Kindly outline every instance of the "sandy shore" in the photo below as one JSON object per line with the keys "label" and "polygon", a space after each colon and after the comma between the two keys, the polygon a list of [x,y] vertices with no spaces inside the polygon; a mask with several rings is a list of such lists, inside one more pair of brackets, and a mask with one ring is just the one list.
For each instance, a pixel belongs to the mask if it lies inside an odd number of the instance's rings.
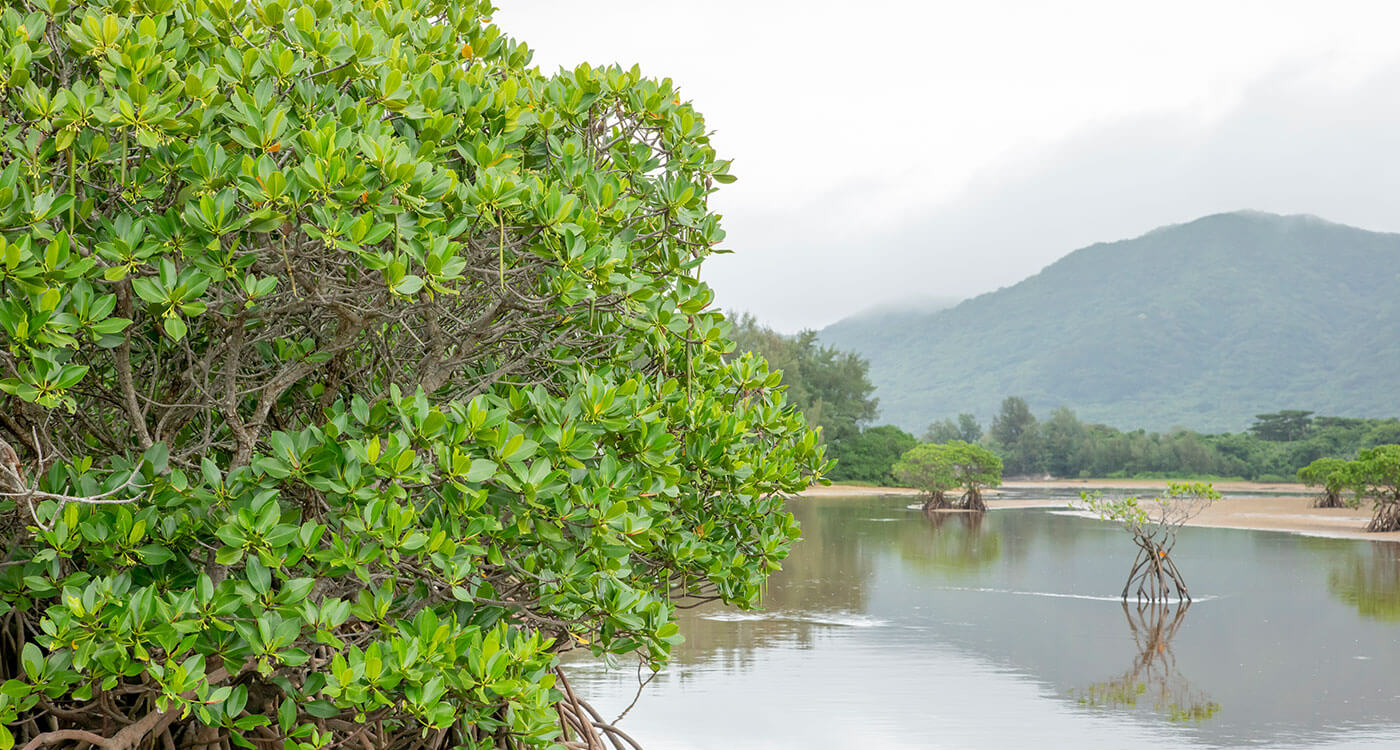
{"label": "sandy shore", "polygon": [[[1400,542],[1400,532],[1370,533],[1363,530],[1370,518],[1369,509],[1321,509],[1311,507],[1312,497],[1247,496],[1221,499],[1192,521],[1190,525],[1211,527],[1279,531],[1318,536]],[[1010,482],[1005,486],[1018,489],[1048,488],[1061,489],[1083,487],[1141,490],[1145,493],[1165,488],[1166,481],[1111,480]],[[804,497],[859,497],[882,496],[915,497],[919,493],[913,489],[841,485],[814,487],[803,493]],[[1215,483],[1216,489],[1233,493],[1264,492],[1307,492],[1303,485],[1236,482]],[[987,500],[989,508],[1066,507],[1068,501],[1061,499],[1001,499],[989,494]]]}
{"label": "sandy shore", "polygon": [[[1165,491],[1169,482],[1165,480],[1155,480],[1090,479],[1086,480],[1018,480],[1005,482],[1001,488],[1018,490],[1051,489],[1061,490],[1084,489],[1118,489],[1144,492]],[[919,492],[911,488],[837,484],[827,486],[814,486],[800,494],[805,497],[859,497],[882,496],[914,496]],[[1233,493],[1296,493],[1302,495],[1311,495],[1311,490],[1304,485],[1297,483],[1263,483],[1232,481],[1211,483],[1218,491]],[[998,494],[997,488],[983,491],[990,497]]]}
{"label": "sandy shore", "polygon": [[[1075,480],[1007,481],[1002,486],[1007,488],[1024,489],[1044,488],[1051,489],[1072,489],[1085,488],[1118,489],[1150,491],[1159,490],[1164,491],[1170,480],[1080,479]],[[1312,491],[1301,483],[1269,483],[1238,481],[1219,481],[1211,483],[1216,490],[1223,492],[1252,492],[1267,493],[1286,492],[1308,494]]]}
{"label": "sandy shore", "polygon": [[860,497],[883,496],[918,496],[918,490],[907,488],[833,484],[829,486],[815,485],[800,493],[801,497],[819,498],[832,497]]}

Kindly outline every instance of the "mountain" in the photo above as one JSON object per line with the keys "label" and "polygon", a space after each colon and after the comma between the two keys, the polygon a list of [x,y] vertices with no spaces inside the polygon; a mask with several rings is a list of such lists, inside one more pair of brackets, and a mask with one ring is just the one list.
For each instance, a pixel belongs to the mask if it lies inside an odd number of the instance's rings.
{"label": "mountain", "polygon": [[1341,416],[1400,416],[1400,235],[1361,230],[1312,217],[1235,212],[1157,229],[1135,239],[1093,245],[1073,252],[1020,283],[932,312],[914,310],[845,319],[819,332],[821,341],[868,357],[884,420],[919,433],[933,420],[973,411],[985,425],[1007,395],[1023,396],[1041,417],[1060,404],[1072,407],[1084,421],[1161,431],[1177,425],[1203,431],[1232,431],[1247,428],[1255,414],[1294,408]]}
{"label": "mountain", "polygon": [[860,322],[878,325],[887,318],[899,319],[909,315],[931,314],[957,305],[964,298],[954,297],[924,297],[885,302],[865,308],[848,316],[842,322]]}

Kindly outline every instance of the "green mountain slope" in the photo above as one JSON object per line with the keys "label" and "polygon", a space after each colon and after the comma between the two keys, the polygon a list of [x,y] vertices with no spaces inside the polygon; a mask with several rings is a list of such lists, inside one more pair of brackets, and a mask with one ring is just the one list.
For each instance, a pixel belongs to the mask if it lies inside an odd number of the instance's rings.
{"label": "green mountain slope", "polygon": [[1158,229],[1138,238],[1079,249],[1016,285],[969,300],[949,309],[843,320],[821,331],[821,342],[868,357],[884,420],[920,432],[930,421],[970,410],[987,423],[1005,395],[1022,395],[1040,415],[1061,404],[1074,408],[1082,419],[1123,428],[1233,430],[1246,428],[1255,414],[1293,407],[1342,416],[1400,415],[1400,235],[1370,232],[1309,217],[1239,212]]}

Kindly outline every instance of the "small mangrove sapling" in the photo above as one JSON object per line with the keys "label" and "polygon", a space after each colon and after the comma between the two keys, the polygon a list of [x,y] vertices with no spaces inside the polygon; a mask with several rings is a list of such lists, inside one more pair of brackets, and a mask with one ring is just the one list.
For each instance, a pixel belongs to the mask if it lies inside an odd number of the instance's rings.
{"label": "small mangrove sapling", "polygon": [[1116,498],[1105,497],[1102,493],[1081,493],[1082,507],[1097,514],[1102,519],[1119,523],[1132,535],[1138,551],[1121,597],[1126,600],[1132,591],[1138,600],[1157,601],[1173,597],[1190,602],[1191,598],[1181,573],[1170,558],[1180,527],[1214,503],[1220,496],[1209,483],[1170,483],[1165,494],[1145,502],[1136,497]]}

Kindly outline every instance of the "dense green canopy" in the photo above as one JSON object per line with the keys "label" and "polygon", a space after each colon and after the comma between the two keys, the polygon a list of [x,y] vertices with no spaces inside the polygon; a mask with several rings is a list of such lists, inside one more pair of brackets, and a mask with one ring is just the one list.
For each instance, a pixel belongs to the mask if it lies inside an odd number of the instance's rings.
{"label": "dense green canopy", "polygon": [[889,486],[897,484],[891,470],[896,461],[919,442],[915,437],[891,425],[880,425],[866,428],[838,443],[828,445],[827,455],[836,459],[836,465],[829,471],[828,478],[838,482],[863,482]]}
{"label": "dense green canopy", "polygon": [[1320,488],[1322,492],[1315,502],[1315,507],[1344,507],[1346,504],[1342,497],[1342,493],[1354,480],[1351,462],[1337,458],[1326,457],[1317,459],[1297,472],[1298,480],[1310,486]]}
{"label": "dense green canopy", "polygon": [[877,413],[878,399],[873,396],[875,388],[868,377],[868,362],[853,353],[817,344],[815,331],[807,330],[791,335],[782,334],[760,324],[753,315],[745,313],[735,317],[733,334],[737,352],[752,352],[764,358],[773,369],[782,371],[789,401],[803,412],[809,424],[822,429],[822,437],[830,445],[855,437]]}
{"label": "dense green canopy", "polygon": [[707,196],[730,176],[710,145],[705,123],[668,82],[644,79],[636,70],[582,67],[547,77],[528,66],[530,50],[498,32],[485,2],[369,0],[25,0],[0,13],[0,546],[0,745],[85,741],[106,747],[256,745],[260,747],[543,747],[591,722],[556,681],[557,652],[580,645],[657,664],[680,637],[671,618],[676,598],[699,595],[750,607],[798,533],[781,495],[803,488],[823,467],[820,448],[760,358],[726,360],[728,327],[695,271],[724,236]]}
{"label": "dense green canopy", "polygon": [[1367,527],[1368,531],[1385,532],[1400,530],[1400,445],[1384,445],[1362,451],[1347,469],[1347,478],[1356,491],[1359,497],[1372,502],[1374,509],[1373,518]]}
{"label": "dense green canopy", "polygon": [[986,509],[979,494],[982,488],[1000,486],[1003,466],[1001,459],[982,446],[961,441],[953,441],[946,443],[924,443],[914,447],[902,455],[892,468],[893,477],[904,486],[918,489],[927,496],[926,507],[933,508],[946,506],[944,494],[955,487],[965,490],[960,504],[966,509],[979,510]]}

